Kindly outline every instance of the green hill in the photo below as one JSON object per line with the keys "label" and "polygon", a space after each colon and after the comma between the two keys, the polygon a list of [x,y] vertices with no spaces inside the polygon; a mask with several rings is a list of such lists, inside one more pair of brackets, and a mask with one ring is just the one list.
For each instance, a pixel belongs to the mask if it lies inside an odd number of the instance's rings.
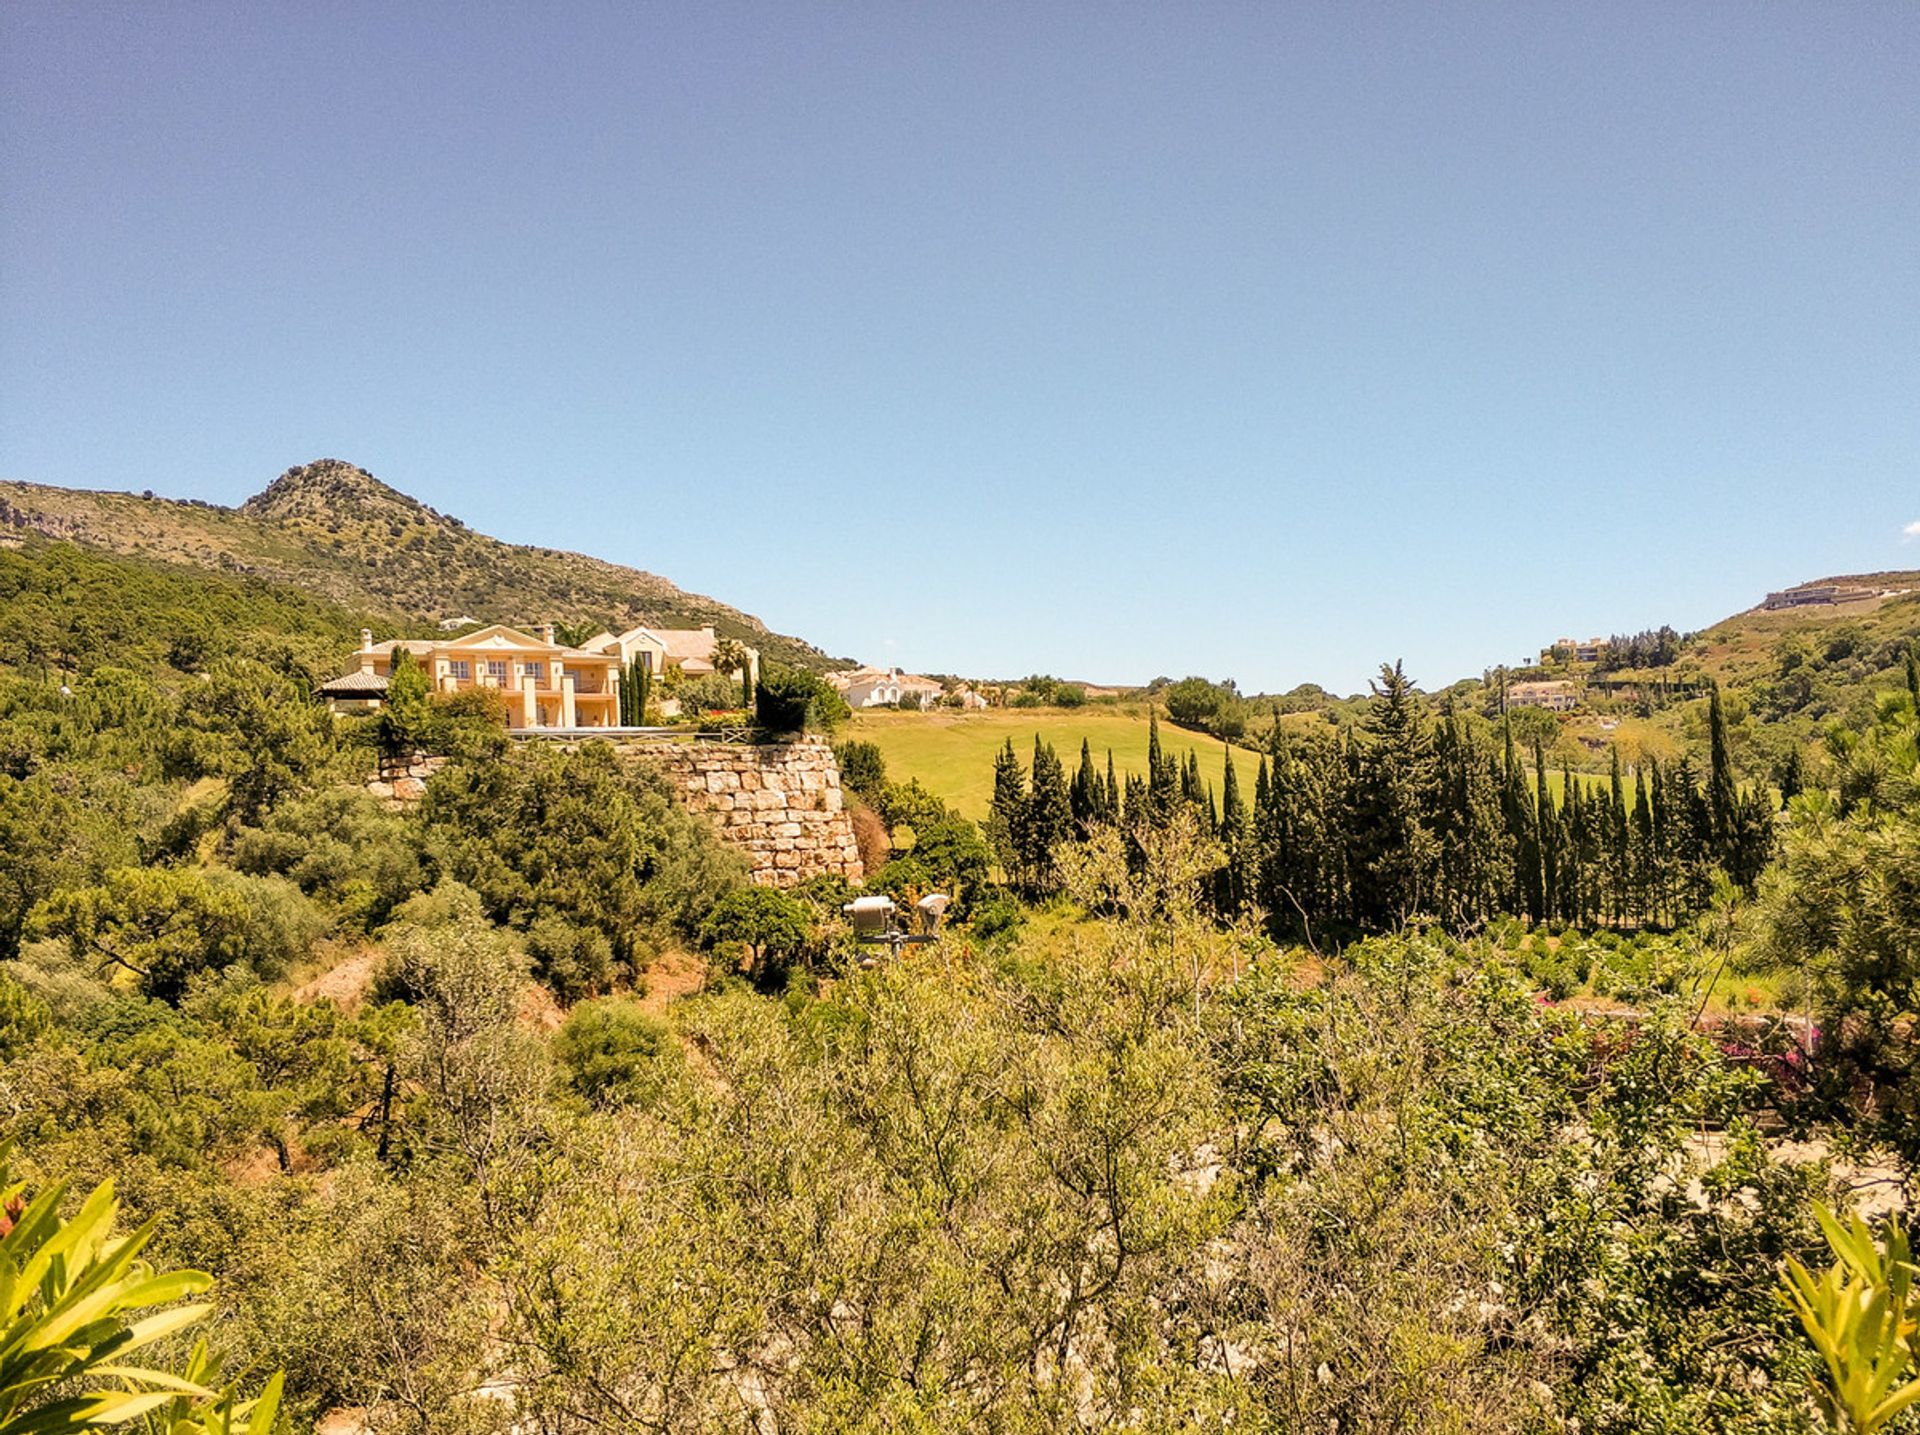
{"label": "green hill", "polygon": [[686,592],[661,576],[578,554],[506,543],[476,532],[350,465],[329,458],[291,469],[237,509],[131,493],[73,490],[20,482],[0,482],[0,531],[68,540],[113,553],[261,579],[301,590],[338,606],[385,617],[394,626],[467,616],[519,625],[542,623],[690,626],[712,623],[719,632],[746,640],[769,658],[818,669],[836,665],[822,651],[797,638],[774,633],[759,619],[706,596]]}

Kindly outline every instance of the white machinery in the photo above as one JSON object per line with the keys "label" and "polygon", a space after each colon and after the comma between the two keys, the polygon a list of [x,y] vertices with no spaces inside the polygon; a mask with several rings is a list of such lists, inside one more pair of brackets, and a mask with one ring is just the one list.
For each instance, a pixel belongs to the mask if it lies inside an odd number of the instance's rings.
{"label": "white machinery", "polygon": [[930,893],[914,905],[912,919],[908,918],[891,898],[881,895],[859,897],[841,909],[852,925],[855,939],[863,945],[887,945],[896,955],[902,946],[932,943],[939,939],[941,922],[952,899],[946,894]]}

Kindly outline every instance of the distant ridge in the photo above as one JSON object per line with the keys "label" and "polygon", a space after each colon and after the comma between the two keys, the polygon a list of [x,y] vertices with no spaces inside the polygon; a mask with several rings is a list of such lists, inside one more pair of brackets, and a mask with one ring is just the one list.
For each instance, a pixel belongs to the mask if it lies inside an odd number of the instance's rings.
{"label": "distant ridge", "polygon": [[685,591],[659,575],[575,553],[507,543],[476,532],[345,461],[324,458],[289,469],[237,508],[136,494],[0,481],[0,526],[116,552],[273,579],[340,603],[417,623],[471,615],[522,626],[544,622],[714,626],[719,632],[747,640],[767,657],[816,669],[844,665],[802,639],[773,632],[759,619],[710,597]]}

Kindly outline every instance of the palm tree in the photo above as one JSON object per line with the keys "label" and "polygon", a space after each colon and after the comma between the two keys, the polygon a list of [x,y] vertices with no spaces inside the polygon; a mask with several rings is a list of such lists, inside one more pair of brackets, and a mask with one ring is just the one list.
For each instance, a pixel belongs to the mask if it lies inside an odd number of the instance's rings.
{"label": "palm tree", "polygon": [[723,673],[740,673],[742,685],[742,707],[751,706],[751,694],[748,688],[750,669],[749,654],[744,645],[732,638],[721,638],[715,644],[711,658],[716,671]]}

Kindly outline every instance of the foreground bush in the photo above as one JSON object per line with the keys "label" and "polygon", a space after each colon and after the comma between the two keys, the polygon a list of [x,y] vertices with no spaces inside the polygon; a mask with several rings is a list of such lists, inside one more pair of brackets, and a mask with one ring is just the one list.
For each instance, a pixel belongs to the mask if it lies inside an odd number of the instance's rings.
{"label": "foreground bush", "polygon": [[211,1313],[211,1305],[173,1303],[206,1292],[213,1281],[198,1270],[158,1273],[139,1256],[152,1238],[151,1225],[119,1238],[112,1233],[118,1208],[110,1182],[96,1188],[69,1222],[58,1215],[67,1190],[55,1184],[28,1202],[24,1182],[11,1182],[4,1158],[0,1156],[0,1435],[59,1435],[142,1420],[173,1435],[269,1435],[277,1416],[282,1380],[276,1374],[256,1401],[210,1388],[218,1369],[200,1345],[179,1374],[132,1364],[127,1358],[198,1324]]}

